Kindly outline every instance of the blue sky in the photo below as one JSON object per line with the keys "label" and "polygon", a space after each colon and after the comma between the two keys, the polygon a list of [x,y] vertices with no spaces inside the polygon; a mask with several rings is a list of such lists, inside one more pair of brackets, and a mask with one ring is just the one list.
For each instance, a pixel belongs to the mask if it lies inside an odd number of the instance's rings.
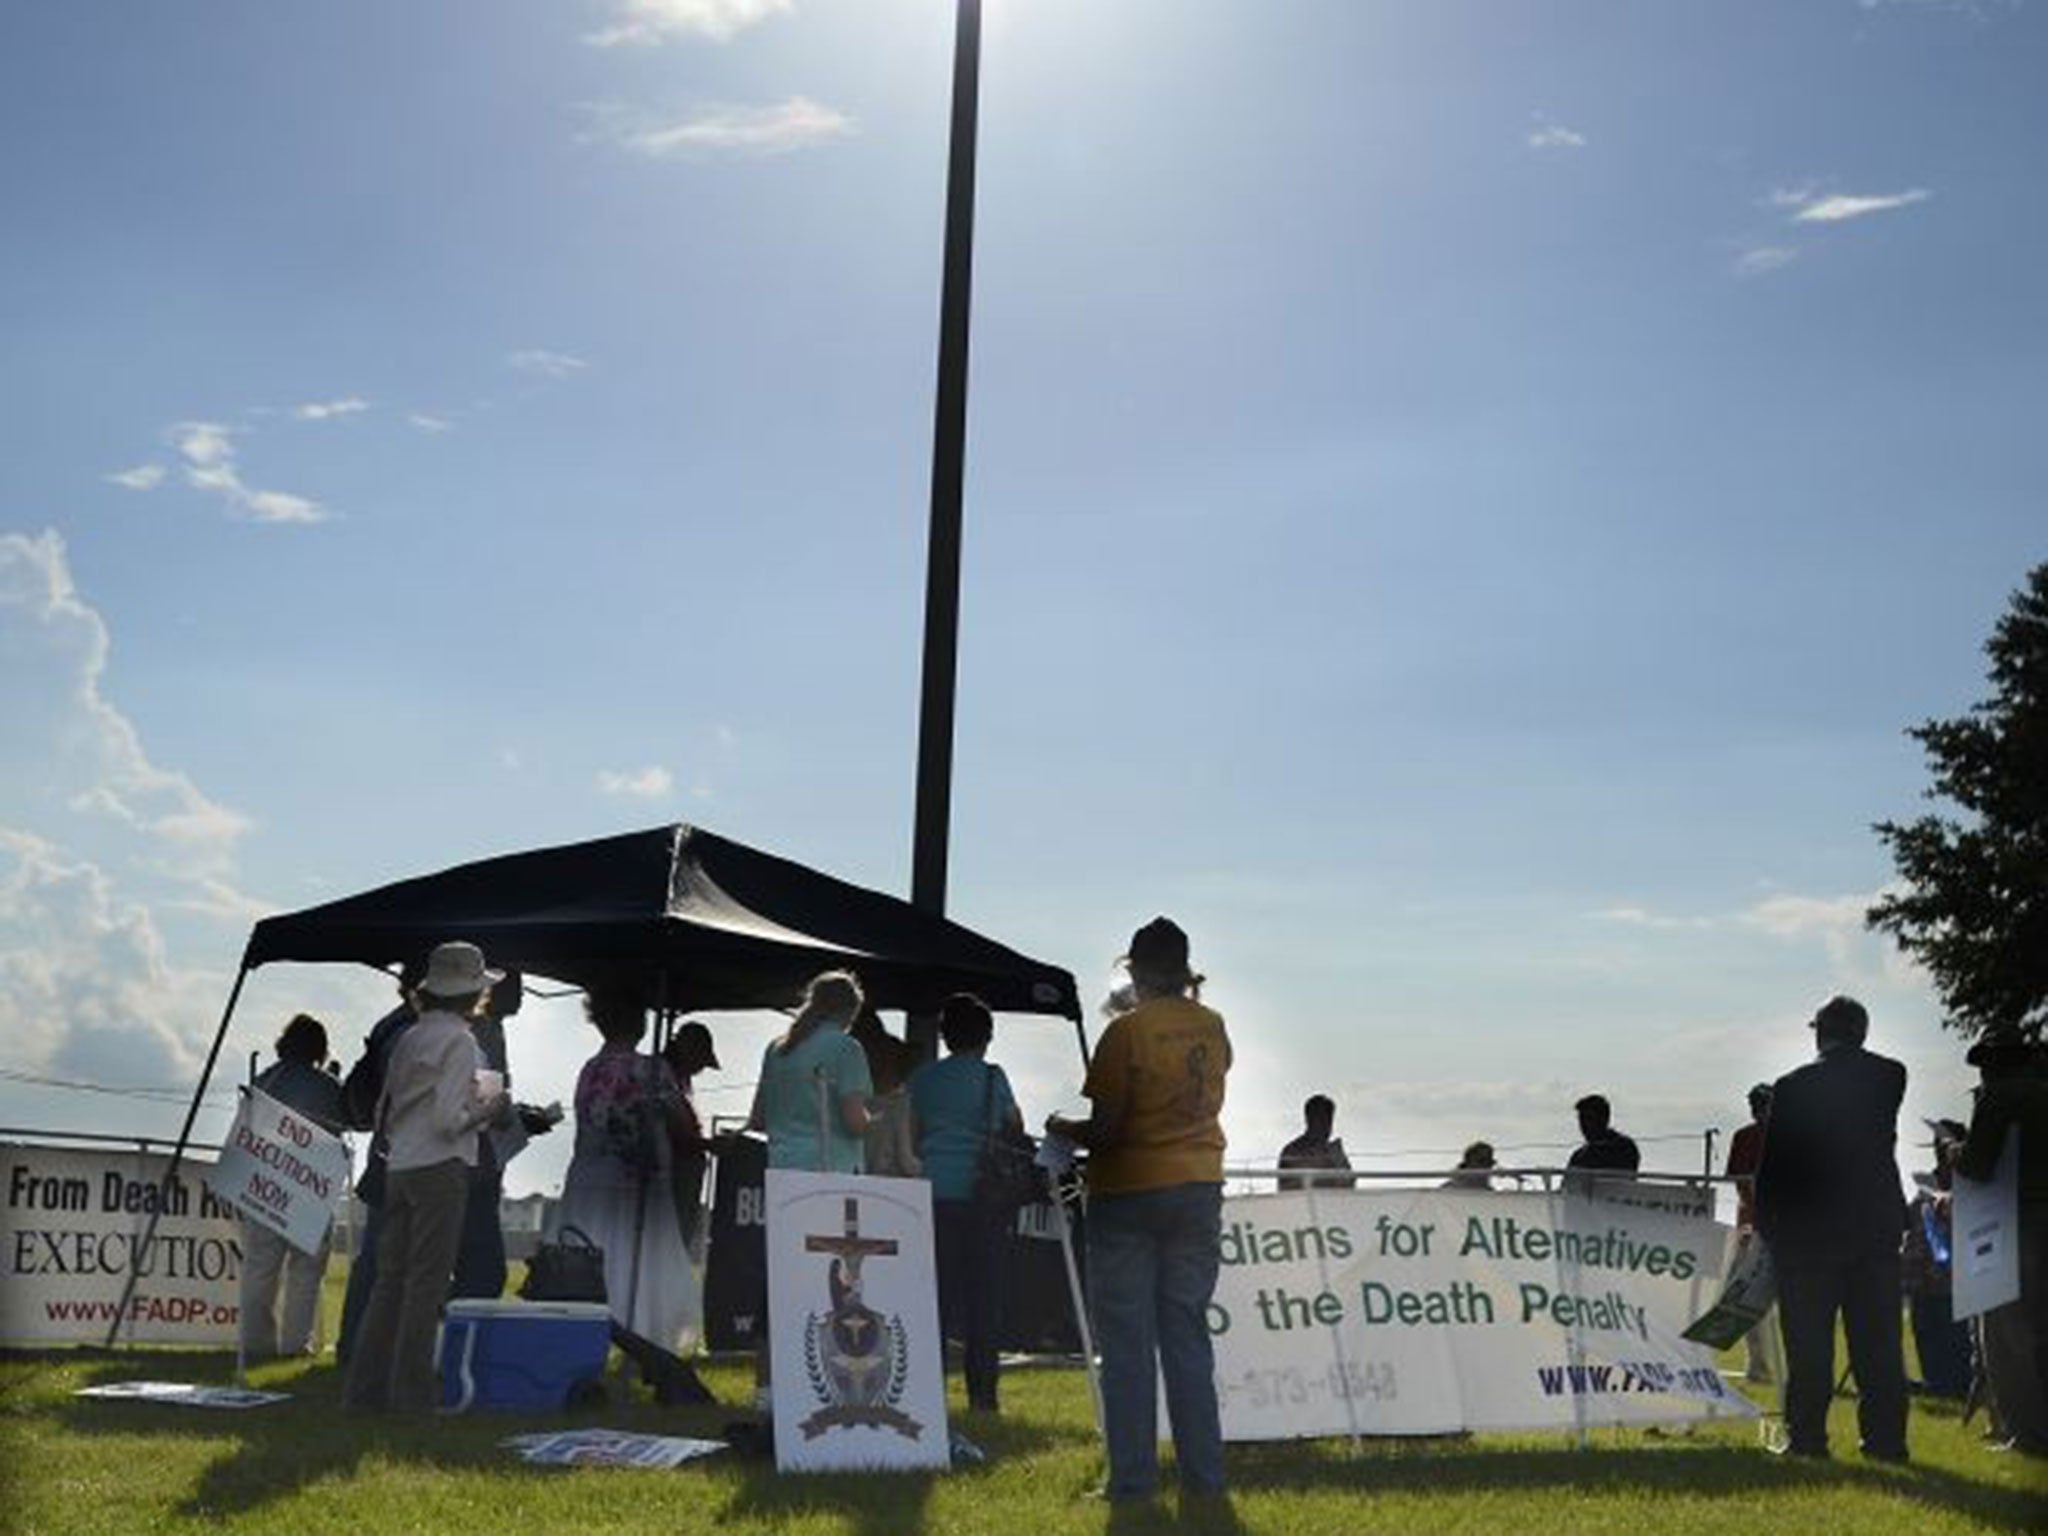
{"label": "blue sky", "polygon": [[[1403,4],[1340,0],[987,0],[952,909],[1101,990],[1132,926],[1162,910],[1187,924],[1240,1049],[1228,1120],[1235,1156],[1269,1158],[1309,1090],[1333,1091],[1355,1152],[1570,1141],[1572,1098],[1604,1087],[1629,1131],[1673,1139],[1740,1122],[1743,1089],[1798,1062],[1814,1004],[1851,989],[1916,1075],[1910,1113],[1960,1113],[1966,1081],[1924,980],[1859,927],[1890,870],[1868,823],[1915,811],[1925,772],[1902,727],[1983,695],[1981,641],[2044,542],[2048,17],[2037,3]],[[69,4],[0,18],[0,401],[11,444],[0,469],[0,1069],[21,1076],[160,1089],[191,1082],[251,918],[482,854],[684,818],[888,890],[907,888],[951,12],[944,0],[587,0],[479,5]],[[273,967],[252,980],[230,1044],[239,1060],[300,1005],[325,1012],[346,1057],[383,999],[373,978]],[[0,1079],[0,1123],[175,1131],[173,1106]],[[513,1046],[523,1093],[564,1097],[589,1040],[561,1004],[537,1011]],[[1023,1022],[998,1036],[1034,1114],[1072,1101],[1068,1038]],[[738,1109],[768,1022],[735,1018],[706,1103]],[[566,1148],[535,1149],[513,1182],[550,1183]],[[1652,1162],[1696,1167],[1698,1144],[1672,1139]]]}

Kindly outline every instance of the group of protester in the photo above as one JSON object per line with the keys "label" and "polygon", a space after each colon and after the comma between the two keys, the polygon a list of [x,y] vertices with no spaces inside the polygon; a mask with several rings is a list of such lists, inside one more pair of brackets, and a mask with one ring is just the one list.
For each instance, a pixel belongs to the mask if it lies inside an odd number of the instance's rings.
{"label": "group of protester", "polygon": [[[1303,1103],[1304,1131],[1280,1149],[1278,1189],[1286,1193],[1313,1184],[1320,1186],[1355,1184],[1350,1160],[1341,1139],[1333,1136],[1336,1105],[1328,1095],[1314,1094]],[[1612,1106],[1602,1094],[1588,1094],[1574,1105],[1583,1140],[1570,1155],[1567,1168],[1585,1174],[1638,1171],[1641,1152],[1633,1139],[1612,1128]],[[1467,1144],[1444,1187],[1468,1189],[1491,1189],[1498,1162],[1493,1144],[1483,1139]]]}
{"label": "group of protester", "polygon": [[[1089,1307],[1098,1349],[1111,1500],[1146,1499],[1157,1489],[1160,1382],[1183,1492],[1199,1497],[1223,1490],[1222,1438],[1206,1315],[1220,1266],[1224,1092],[1232,1051],[1222,1017],[1202,1004],[1185,932],[1162,917],[1136,931],[1124,960],[1131,978],[1088,1066],[1086,1119],[1050,1116],[1045,1131],[1087,1150]],[[339,1340],[350,1410],[421,1410],[434,1402],[434,1321],[450,1295],[498,1293],[506,1271],[495,1215],[503,1161],[559,1115],[511,1101],[501,1027],[518,994],[472,944],[446,943],[401,980],[401,1006],[374,1027],[348,1084],[321,1070],[325,1031],[303,1015],[288,1026],[263,1087],[325,1123],[373,1130],[373,1205]],[[1862,1451],[1875,1459],[1905,1459],[1905,1385],[1900,1314],[1901,1233],[1909,1227],[1893,1154],[1904,1067],[1862,1047],[1869,1020],[1859,1003],[1836,997],[1812,1019],[1817,1059],[1751,1096],[1756,1118],[1730,1149],[1744,1224],[1767,1241],[1778,1272],[1790,1454],[1825,1456],[1836,1317],[1842,1318],[1856,1379]],[[977,1191],[985,1150],[999,1130],[1021,1131],[1022,1115],[1003,1069],[987,1060],[993,1021],[982,1002],[963,993],[946,1001],[938,1024],[948,1055],[930,1063],[882,1029],[853,973],[816,976],[787,1030],[765,1048],[748,1124],[766,1137],[768,1167],[927,1178],[931,1185],[943,1332],[962,1342],[969,1405],[995,1412],[1004,1239],[1013,1212]],[[691,1105],[689,1078],[718,1060],[707,1029],[685,1023],[660,1057],[641,1053],[647,1004],[636,992],[592,989],[586,1008],[603,1041],[576,1083],[574,1152],[557,1218],[604,1249],[608,1301],[622,1326],[671,1348],[698,1324],[702,1160],[713,1147]],[[2048,1083],[2037,1051],[2019,1037],[1993,1033],[1969,1052],[1986,1079],[1971,1123],[1946,1122],[1937,1177],[1989,1177],[2007,1134],[2021,1128],[2021,1300],[1986,1317],[1980,1350],[2001,1432],[2020,1451],[2048,1452],[2043,1309],[2048,1300]],[[285,1289],[283,1328],[269,1299],[244,1309],[257,1344],[288,1352],[305,1347],[322,1254],[304,1262],[254,1245],[245,1285]],[[1584,1141],[1570,1162],[1583,1178],[1639,1168],[1637,1144],[1614,1129],[1607,1099],[1590,1094],[1576,1106]],[[1315,1096],[1281,1166],[1321,1183],[1350,1170],[1327,1096]],[[1494,1148],[1473,1142],[1448,1184],[1490,1188]],[[1948,1252],[1944,1204],[1916,1203],[1930,1252]]]}
{"label": "group of protester", "polygon": [[[1900,1297],[1907,1299],[1924,1392],[1985,1402],[1994,1445],[2048,1456],[2048,1060],[2016,1031],[1989,1031],[1966,1055],[1984,1076],[1972,1121],[1930,1121],[1935,1166],[1910,1204],[1903,1197],[1893,1147],[1906,1078],[1903,1065],[1864,1049],[1869,1015],[1856,1000],[1837,996],[1811,1020],[1817,1059],[1776,1082],[1753,1086],[1748,1097],[1751,1120],[1731,1138],[1725,1174],[1736,1181],[1738,1230],[1759,1233],[1768,1244],[1778,1288],[1789,1455],[1827,1455],[1826,1411],[1833,1394],[1835,1321],[1840,1318],[1857,1384],[1861,1449],[1874,1460],[1905,1460],[1907,1396]],[[2021,1299],[1988,1312],[1974,1329],[1953,1317],[1954,1238],[1950,1201],[1956,1176],[1990,1180],[2010,1131],[2018,1127]],[[1334,1130],[1335,1104],[1319,1093],[1304,1103],[1304,1131],[1281,1150],[1279,1188],[1349,1183],[1352,1164]],[[1639,1171],[1640,1147],[1613,1126],[1610,1101],[1591,1093],[1574,1105],[1583,1141],[1568,1157],[1568,1178]],[[1489,1142],[1470,1143],[1446,1187],[1489,1189],[1497,1159]],[[1748,1337],[1750,1379],[1770,1380],[1764,1329]]]}
{"label": "group of protester", "polygon": [[[332,1073],[324,1027],[303,1015],[288,1026],[259,1085],[329,1128],[371,1131],[371,1153],[359,1189],[370,1211],[351,1272],[338,1344],[350,1412],[422,1412],[435,1404],[434,1326],[447,1299],[501,1292],[506,1266],[496,1211],[504,1162],[560,1116],[511,1099],[502,1021],[519,1007],[518,977],[490,967],[476,946],[453,941],[400,974],[400,1005],[373,1026],[345,1083]],[[1155,1382],[1163,1375],[1182,1486],[1200,1495],[1223,1488],[1222,1440],[1205,1312],[1219,1270],[1224,1086],[1232,1055],[1222,1018],[1200,1004],[1185,933],[1164,917],[1137,930],[1126,957],[1131,983],[1093,1056],[1082,1092],[1092,1105],[1087,1119],[1049,1118],[1046,1130],[1089,1150],[1089,1295],[1100,1351],[1112,1498],[1148,1497],[1158,1482]],[[946,1000],[938,1021],[947,1056],[930,1063],[882,1029],[851,972],[814,977],[788,1029],[765,1048],[748,1125],[766,1137],[768,1167],[920,1177],[931,1183],[942,1331],[960,1341],[970,1407],[998,1411],[997,1356],[1010,1208],[979,1189],[986,1148],[997,1133],[1023,1134],[1022,1115],[1005,1073],[986,1059],[994,1024],[987,1006],[965,993]],[[585,1009],[604,1042],[578,1074],[574,1149],[555,1222],[603,1249],[607,1301],[618,1324],[667,1348],[682,1344],[699,1318],[702,1159],[712,1146],[690,1104],[689,1077],[718,1063],[708,1030],[686,1022],[659,1058],[641,1053],[647,1003],[633,990],[591,989]],[[253,1237],[243,1313],[253,1354],[307,1349],[325,1251],[300,1260]],[[280,1274],[285,1295],[284,1327],[275,1325]]]}
{"label": "group of protester", "polygon": [[[1827,1457],[1826,1413],[1834,1388],[1834,1335],[1839,1318],[1856,1382],[1860,1449],[1870,1459],[1906,1460],[1907,1397],[1901,1295],[1909,1297],[1923,1388],[1937,1393],[1982,1396],[1991,1416],[1990,1436],[1998,1448],[2048,1457],[2048,1058],[2018,1031],[1998,1028],[1979,1036],[1965,1058],[1982,1076],[1971,1120],[1930,1122],[1937,1165],[1910,1206],[1904,1197],[1894,1156],[1897,1118],[1907,1081],[1904,1065],[1864,1048],[1869,1015],[1855,1000],[1837,996],[1812,1019],[1817,1058],[1774,1083],[1751,1089],[1752,1123],[1731,1145],[1729,1171],[1752,1186],[1737,1218],[1765,1240],[1774,1266],[1786,1360],[1784,1397],[1788,1455]],[[1951,1196],[1957,1176],[1988,1183],[2013,1139],[2017,1139],[2017,1244],[2019,1298],[1982,1314],[1974,1333],[1955,1324],[1950,1296],[1955,1266]]]}

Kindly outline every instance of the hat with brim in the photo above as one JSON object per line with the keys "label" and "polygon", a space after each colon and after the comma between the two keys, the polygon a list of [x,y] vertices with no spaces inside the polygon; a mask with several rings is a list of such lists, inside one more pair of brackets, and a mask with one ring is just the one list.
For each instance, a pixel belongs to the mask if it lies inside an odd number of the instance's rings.
{"label": "hat with brim", "polygon": [[1121,959],[1129,968],[1180,976],[1187,974],[1189,969],[1189,943],[1186,933],[1170,919],[1160,915],[1134,932],[1127,952]]}
{"label": "hat with brim", "polygon": [[502,979],[505,973],[487,968],[482,951],[475,945],[461,940],[438,945],[430,954],[426,974],[418,989],[424,994],[439,998],[460,998],[485,992]]}

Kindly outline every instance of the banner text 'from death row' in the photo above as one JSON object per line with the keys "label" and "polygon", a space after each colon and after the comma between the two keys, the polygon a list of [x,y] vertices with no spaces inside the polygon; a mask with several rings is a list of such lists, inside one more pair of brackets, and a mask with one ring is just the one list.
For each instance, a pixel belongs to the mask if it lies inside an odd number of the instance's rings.
{"label": "banner text 'from death row'", "polygon": [[[188,1162],[166,1186],[166,1154],[0,1143],[0,1345],[101,1343],[118,1320],[123,1342],[215,1346],[233,1342],[242,1251],[235,1212],[203,1184],[204,1166]],[[153,1236],[147,1231],[152,1212],[158,1218]],[[131,1274],[136,1282],[123,1307]]]}

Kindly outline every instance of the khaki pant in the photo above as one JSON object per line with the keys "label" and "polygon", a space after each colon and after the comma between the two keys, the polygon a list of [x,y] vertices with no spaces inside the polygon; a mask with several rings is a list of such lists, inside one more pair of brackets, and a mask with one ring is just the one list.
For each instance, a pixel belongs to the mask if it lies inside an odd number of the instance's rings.
{"label": "khaki pant", "polygon": [[436,1405],[438,1384],[434,1351],[436,1331],[456,1261],[469,1187],[469,1169],[459,1158],[422,1168],[390,1171],[387,1179],[375,1281],[358,1336],[354,1339],[343,1402],[350,1411],[428,1412]]}
{"label": "khaki pant", "polygon": [[240,1331],[243,1350],[251,1361],[278,1355],[294,1356],[309,1353],[313,1349],[322,1282],[330,1253],[329,1238],[324,1237],[314,1253],[301,1252],[272,1230],[245,1220],[242,1231],[243,1254],[239,1296]]}

